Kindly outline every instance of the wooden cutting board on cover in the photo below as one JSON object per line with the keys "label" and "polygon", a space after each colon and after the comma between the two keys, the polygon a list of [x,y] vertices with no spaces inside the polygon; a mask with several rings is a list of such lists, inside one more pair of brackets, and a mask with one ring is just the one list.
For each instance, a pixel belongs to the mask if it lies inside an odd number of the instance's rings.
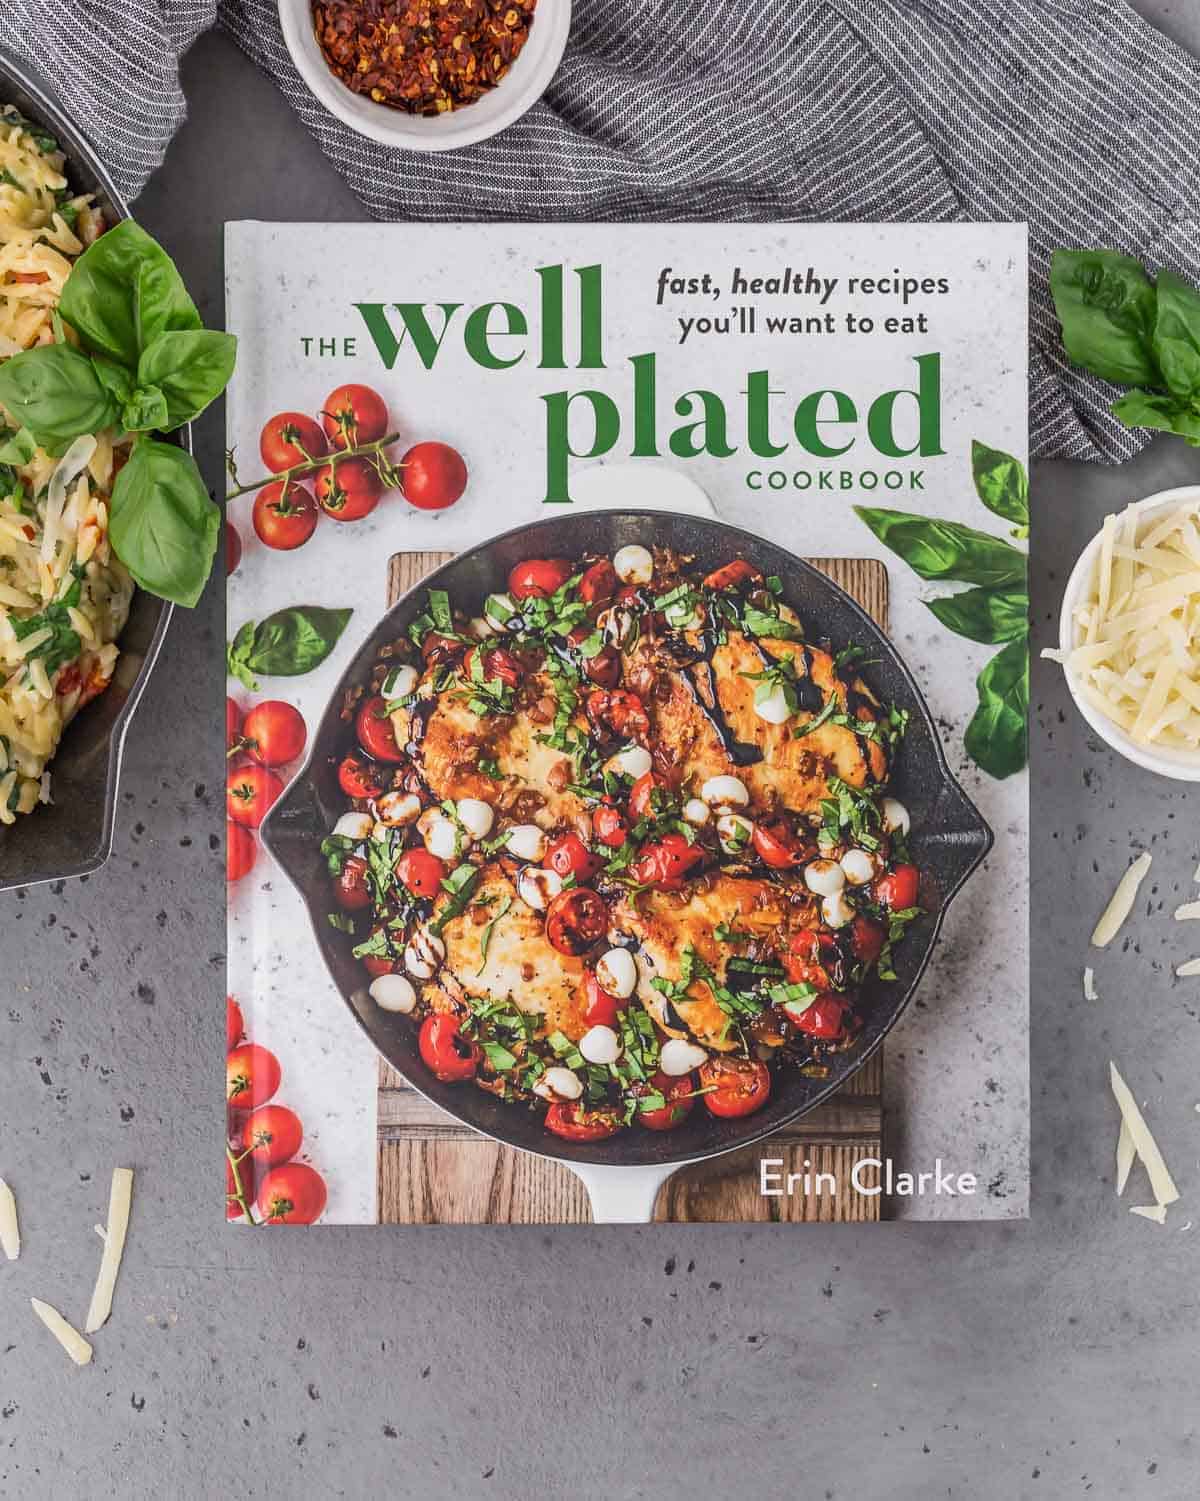
{"label": "wooden cutting board on cover", "polygon": [[[381,1058],[377,1102],[377,1203],[379,1224],[513,1224],[590,1223],[589,1198],[582,1184],[566,1166],[486,1140],[429,1103]],[[863,1158],[882,1159],[882,1054],[880,1050],[832,1099],[768,1139],[749,1148],[680,1169],[659,1191],[654,1219],[667,1222],[874,1222],[880,1218],[882,1195],[867,1197],[850,1187],[851,1169]],[[886,632],[888,625],[888,578],[882,562],[863,559],[808,559],[850,594]],[[839,1191],[766,1198],[758,1189],[762,1157],[783,1158],[782,1174],[832,1174]],[[389,560],[387,598],[389,607],[453,554],[440,552],[399,553]],[[878,1171],[873,1167],[859,1173],[864,1186],[878,1185]]]}

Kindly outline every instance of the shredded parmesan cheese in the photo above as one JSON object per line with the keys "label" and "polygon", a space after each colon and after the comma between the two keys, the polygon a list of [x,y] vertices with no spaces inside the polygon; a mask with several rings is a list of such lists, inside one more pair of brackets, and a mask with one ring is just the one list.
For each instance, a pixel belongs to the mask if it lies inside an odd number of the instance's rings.
{"label": "shredded parmesan cheese", "polygon": [[1083,974],[1083,991],[1085,999],[1089,1001],[1094,1001],[1098,1000],[1098,995],[1095,989],[1094,978],[1094,970],[1090,967],[1085,967]]}
{"label": "shredded parmesan cheese", "polygon": [[1123,1195],[1136,1155],[1134,1141],[1123,1116],[1117,1145],[1116,1160],[1117,1177],[1116,1190],[1118,1196]]}
{"label": "shredded parmesan cheese", "polygon": [[113,1296],[127,1232],[131,1206],[133,1174],[129,1168],[115,1168],[112,1177],[107,1224],[104,1228],[104,1245],[99,1272],[84,1327],[86,1333],[94,1333],[105,1323],[111,1312]]}
{"label": "shredded parmesan cheese", "polygon": [[34,1312],[75,1363],[81,1367],[90,1363],[93,1353],[92,1347],[74,1327],[52,1306],[36,1298],[30,1298]]}
{"label": "shredded parmesan cheese", "polygon": [[4,1180],[0,1178],[0,1245],[9,1261],[17,1261],[20,1251],[20,1232],[15,1199],[12,1190]]}
{"label": "shredded parmesan cheese", "polygon": [[1167,1211],[1166,1204],[1158,1204],[1150,1206],[1130,1206],[1130,1213],[1148,1219],[1159,1225],[1165,1224]]}
{"label": "shredded parmesan cheese", "polygon": [[1200,901],[1194,901],[1180,906],[1175,910],[1174,916],[1176,921],[1183,921],[1200,919]]}
{"label": "shredded parmesan cheese", "polygon": [[1115,1063],[1110,1062],[1110,1074],[1111,1086],[1137,1155],[1145,1165],[1157,1203],[1163,1207],[1179,1199],[1179,1192],[1169,1172],[1159,1149],[1127,1085],[1116,1068]]}
{"label": "shredded parmesan cheese", "polygon": [[1109,903],[1097,924],[1091,938],[1091,944],[1096,947],[1105,947],[1116,935],[1131,912],[1139,887],[1150,867],[1152,858],[1149,852],[1143,852],[1133,862],[1123,875]]}
{"label": "shredded parmesan cheese", "polygon": [[1197,958],[1187,961],[1176,968],[1175,972],[1178,977],[1192,977],[1200,974],[1200,958]]}

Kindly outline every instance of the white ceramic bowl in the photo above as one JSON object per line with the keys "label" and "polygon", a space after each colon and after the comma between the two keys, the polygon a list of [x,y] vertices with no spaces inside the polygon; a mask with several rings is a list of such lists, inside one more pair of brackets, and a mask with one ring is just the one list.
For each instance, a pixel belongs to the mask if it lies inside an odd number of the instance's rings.
{"label": "white ceramic bowl", "polygon": [[464,108],[433,116],[410,115],[354,93],[335,76],[324,59],[314,34],[310,0],[278,0],[280,23],[287,48],[300,75],[321,104],[354,131],[387,146],[418,151],[442,151],[462,148],[493,136],[517,120],[541,97],[563,58],[572,14],[570,0],[540,0],[525,44],[508,73],[491,93]]}
{"label": "white ceramic bowl", "polygon": [[[1200,781],[1200,752],[1153,748],[1135,742],[1114,722],[1104,716],[1081,695],[1074,675],[1066,668],[1067,683],[1077,709],[1098,736],[1125,758],[1146,769],[1177,780]],[[1060,618],[1060,649],[1067,654],[1076,643],[1075,609],[1088,591],[1101,537],[1099,531],[1081,554],[1067,582]],[[1133,504],[1133,508],[1142,518],[1200,499],[1200,486],[1182,486],[1154,494]]]}

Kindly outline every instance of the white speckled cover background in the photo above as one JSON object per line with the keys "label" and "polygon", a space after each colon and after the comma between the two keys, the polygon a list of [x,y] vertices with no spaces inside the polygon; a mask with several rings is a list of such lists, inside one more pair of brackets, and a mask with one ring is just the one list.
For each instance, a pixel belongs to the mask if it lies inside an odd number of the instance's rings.
{"label": "white speckled cover background", "polygon": [[[226,227],[227,325],[242,341],[228,403],[228,439],[245,478],[258,474],[258,431],[277,410],[315,411],[336,384],[361,380],[385,396],[403,447],[426,438],[446,440],[464,453],[472,477],[465,497],[447,513],[416,513],[396,494],[356,525],[321,521],[311,542],[293,553],[269,552],[253,536],[250,495],[230,505],[245,555],[228,588],[228,634],[286,604],[352,605],[356,613],[331,658],[307,677],[261,679],[261,696],[290,700],[314,726],[342,669],[384,608],[386,558],[397,550],[458,549],[542,514],[544,391],[597,386],[624,402],[631,354],[658,351],[661,433],[671,431],[673,398],[698,386],[719,390],[733,409],[744,371],[770,367],[773,386],[797,396],[828,386],[869,397],[914,382],[913,355],[942,352],[944,458],[892,462],[925,470],[925,491],[749,492],[745,471],[767,466],[747,457],[662,460],[703,485],[721,518],[759,532],[800,554],[881,557],[890,570],[892,635],[925,693],[941,730],[951,767],[998,836],[992,856],[953,904],[929,973],[885,1048],[889,1149],[899,1171],[945,1167],[979,1176],[977,1197],[894,1200],[896,1218],[1022,1218],[1028,1207],[1028,773],[997,783],[976,769],[962,751],[962,732],[976,705],[974,677],[993,651],[944,632],[920,600],[948,587],[923,585],[849,510],[859,502],[956,519],[999,536],[1008,528],[977,501],[970,479],[971,439],[1026,457],[1026,231],[1015,225],[284,225],[236,222]],[[277,1099],[297,1110],[306,1128],[304,1151],[330,1185],[325,1222],[374,1221],[376,1058],[326,974],[299,898],[262,850],[252,874],[229,889],[229,988],[245,1011],[248,1036],[278,1054],[284,1077]],[[537,266],[604,264],[606,371],[539,372],[530,360],[512,372],[483,372],[465,357],[456,324],[433,371],[426,372],[407,348],[385,372],[352,302],[515,302],[536,311]],[[765,314],[815,314],[814,298],[670,297],[655,306],[660,267],[727,283],[735,265],[751,278],[810,268],[841,281],[824,310],[875,317],[926,312],[928,333],[763,335]],[[722,315],[729,302],[760,304],[760,337],[675,341],[676,315]],[[895,269],[920,277],[947,277],[952,291],[910,303],[847,293],[847,278],[888,275]],[[819,462],[795,448],[777,463],[788,470],[882,468],[861,443],[842,458]],[[357,357],[301,355],[300,336],[357,337]],[[231,679],[230,692],[244,704],[251,698]]]}

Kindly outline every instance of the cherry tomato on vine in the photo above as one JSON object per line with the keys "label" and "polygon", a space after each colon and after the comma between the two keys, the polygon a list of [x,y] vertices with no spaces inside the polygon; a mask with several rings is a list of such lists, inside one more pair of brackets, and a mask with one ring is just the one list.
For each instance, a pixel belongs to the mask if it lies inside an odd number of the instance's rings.
{"label": "cherry tomato on vine", "polygon": [[347,797],[358,800],[371,799],[381,794],[385,785],[384,779],[379,770],[357,753],[352,752],[343,759],[338,768],[338,783]]}
{"label": "cherry tomato on vine", "polygon": [[268,1101],[277,1092],[281,1078],[281,1070],[278,1060],[270,1050],[257,1044],[245,1043],[234,1048],[227,1056],[227,1103],[235,1109],[250,1110]]}
{"label": "cherry tomato on vine", "polygon": [[649,1081],[650,1090],[661,1093],[665,1101],[664,1105],[655,1109],[638,1111],[634,1118],[640,1126],[656,1131],[665,1131],[673,1129],[682,1123],[688,1117],[695,1105],[695,1085],[691,1075],[671,1077],[658,1070]]}
{"label": "cherry tomato on vine", "polygon": [[516,565],[508,575],[508,591],[513,599],[536,598],[548,598],[572,576],[573,568],[569,560],[561,558],[527,559]]}
{"label": "cherry tomato on vine", "polygon": [[376,760],[389,763],[402,763],[405,759],[405,753],[397,743],[393,724],[388,712],[386,702],[381,695],[374,695],[363,702],[356,715],[355,726],[357,737],[362,748]]}
{"label": "cherry tomato on vine", "polygon": [[241,561],[243,549],[240,535],[235,526],[227,520],[224,524],[226,572],[228,576],[235,573]]}
{"label": "cherry tomato on vine", "polygon": [[440,510],[455,504],[464,492],[468,481],[468,471],[462,457],[455,449],[444,443],[429,441],[417,444],[406,452],[400,461],[401,489],[406,500],[416,508],[424,510]]}
{"label": "cherry tomato on vine", "polygon": [[608,909],[603,899],[591,888],[570,888],[554,897],[548,906],[546,920],[546,935],[550,944],[561,953],[569,955],[580,955],[605,936],[608,925]]}
{"label": "cherry tomato on vine", "polygon": [[628,823],[620,809],[610,804],[601,804],[592,813],[592,833],[597,842],[609,848],[618,848],[625,843],[628,832]]}
{"label": "cherry tomato on vine", "polygon": [[404,886],[416,897],[435,898],[441,892],[441,884],[448,872],[443,861],[423,848],[418,847],[405,851],[396,862],[395,873]]}
{"label": "cherry tomato on vine", "polygon": [[265,466],[273,473],[278,473],[308,461],[324,456],[328,450],[325,433],[311,417],[297,412],[283,412],[271,417],[263,427],[260,437],[260,455]]}
{"label": "cherry tomato on vine", "polygon": [[446,1013],[435,1013],[423,1020],[418,1037],[418,1046],[421,1058],[438,1080],[448,1083],[463,1082],[475,1076],[482,1053],[477,1044],[461,1035],[459,1017]]}
{"label": "cherry tomato on vine", "polygon": [[248,1204],[253,1202],[255,1191],[253,1180],[253,1162],[248,1159],[238,1164],[236,1179],[234,1166],[227,1151],[226,1155],[227,1197],[227,1220],[243,1219],[243,1210],[236,1196],[240,1185],[242,1195]]}
{"label": "cherry tomato on vine", "polygon": [[274,1103],[253,1110],[247,1118],[242,1130],[241,1143],[243,1150],[250,1151],[252,1159],[261,1169],[274,1167],[289,1160],[299,1152],[303,1137],[302,1125],[297,1115],[286,1107]]}
{"label": "cherry tomato on vine", "polygon": [[259,491],[253,503],[252,522],[256,534],[267,547],[276,550],[295,550],[307,542],[316,528],[319,510],[311,492],[302,484],[292,481],[286,483],[277,481]]}
{"label": "cherry tomato on vine", "polygon": [[258,828],[269,809],[283,792],[283,783],[274,773],[262,767],[249,765],[236,768],[228,774],[226,790],[227,814],[232,821],[252,829]]}
{"label": "cherry tomato on vine", "polygon": [[241,824],[227,819],[227,882],[233,883],[240,880],[253,869],[257,858],[257,844],[252,833]]}
{"label": "cherry tomato on vine", "polygon": [[914,865],[902,863],[875,882],[876,897],[881,905],[893,911],[903,911],[917,905],[919,886],[919,869]]}
{"label": "cherry tomato on vine", "polygon": [[579,836],[573,832],[564,834],[551,842],[546,855],[545,864],[563,878],[574,877],[578,884],[585,884],[595,876],[603,862],[594,853],[590,851]]}
{"label": "cherry tomato on vine", "polygon": [[382,494],[382,484],[375,468],[366,459],[348,458],[322,466],[316,473],[314,488],[317,500],[322,510],[335,521],[349,523],[363,518],[374,510]]}
{"label": "cherry tomato on vine", "polygon": [[226,704],[226,738],[227,754],[241,748],[241,738],[242,710],[233,698],[227,695]]}
{"label": "cherry tomato on vine", "polygon": [[755,1112],[765,1104],[770,1094],[771,1078],[766,1065],[760,1062],[711,1056],[700,1068],[700,1081],[702,1086],[713,1091],[702,1096],[709,1113],[720,1118],[740,1118]]}
{"label": "cherry tomato on vine", "polygon": [[289,1162],[267,1172],[258,1186],[256,1206],[264,1224],[311,1224],[320,1216],[327,1202],[327,1190],[324,1180],[316,1170],[304,1163]]}
{"label": "cherry tomato on vine", "polygon": [[556,1101],[550,1105],[544,1120],[545,1129],[562,1138],[576,1143],[587,1143],[601,1141],[617,1134],[622,1128],[622,1118],[612,1110],[588,1109],[577,1101],[569,1102]]}
{"label": "cherry tomato on vine", "polygon": [[343,449],[362,446],[380,440],[387,435],[389,417],[387,408],[381,397],[371,388],[357,384],[347,384],[336,389],[326,398],[320,415],[324,432],[335,449]]}
{"label": "cherry tomato on vine", "polygon": [[247,714],[241,727],[241,734],[247,754],[261,766],[272,768],[285,765],[299,758],[305,748],[306,728],[303,717],[291,704],[276,700],[264,700],[252,708]]}
{"label": "cherry tomato on vine", "polygon": [[369,868],[365,859],[352,855],[344,860],[340,871],[334,880],[333,887],[335,900],[342,909],[348,911],[365,910],[372,905],[371,889],[367,878]]}
{"label": "cherry tomato on vine", "polygon": [[232,996],[227,996],[226,1030],[227,1034],[227,1054],[233,1050],[244,1035],[244,1019],[240,1006]]}

